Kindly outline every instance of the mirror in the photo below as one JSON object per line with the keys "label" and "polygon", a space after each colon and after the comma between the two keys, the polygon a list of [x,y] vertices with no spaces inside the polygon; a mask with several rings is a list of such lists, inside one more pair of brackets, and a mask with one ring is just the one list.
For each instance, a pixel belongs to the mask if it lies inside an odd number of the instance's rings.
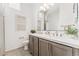
{"label": "mirror", "polygon": [[56,3],[52,4],[48,3],[50,4],[46,3],[48,4],[44,4],[38,8],[41,8],[39,9],[38,22],[38,27],[37,25],[38,30],[42,31],[41,30],[47,31],[58,30],[64,30],[64,27],[71,24],[77,24],[78,22],[78,4],[76,3]]}
{"label": "mirror", "polygon": [[59,17],[59,8],[58,4],[55,4],[53,7],[48,10],[47,14],[46,18],[47,16],[46,21],[47,19],[46,26],[46,30],[51,30],[49,31],[53,30],[57,30],[58,29]]}

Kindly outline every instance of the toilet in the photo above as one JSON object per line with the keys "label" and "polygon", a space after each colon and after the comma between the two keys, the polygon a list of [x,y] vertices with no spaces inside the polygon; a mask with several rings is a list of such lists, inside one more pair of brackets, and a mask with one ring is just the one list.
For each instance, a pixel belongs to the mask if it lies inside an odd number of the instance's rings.
{"label": "toilet", "polygon": [[28,46],[29,40],[25,40],[27,41],[23,41],[23,44],[24,50],[28,50]]}

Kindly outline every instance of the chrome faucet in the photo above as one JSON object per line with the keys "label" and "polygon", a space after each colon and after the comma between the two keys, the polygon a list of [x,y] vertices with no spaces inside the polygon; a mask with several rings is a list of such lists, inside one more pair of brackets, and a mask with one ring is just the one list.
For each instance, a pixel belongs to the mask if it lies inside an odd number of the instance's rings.
{"label": "chrome faucet", "polygon": [[48,31],[45,33],[48,35],[51,33]]}

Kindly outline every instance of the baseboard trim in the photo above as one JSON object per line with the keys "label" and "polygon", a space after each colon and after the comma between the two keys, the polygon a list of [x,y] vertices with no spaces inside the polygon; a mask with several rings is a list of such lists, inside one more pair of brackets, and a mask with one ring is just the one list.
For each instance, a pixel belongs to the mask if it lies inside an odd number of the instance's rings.
{"label": "baseboard trim", "polygon": [[15,49],[14,49],[7,51],[5,51],[5,54],[10,52],[15,51],[21,48],[23,48],[23,46]]}

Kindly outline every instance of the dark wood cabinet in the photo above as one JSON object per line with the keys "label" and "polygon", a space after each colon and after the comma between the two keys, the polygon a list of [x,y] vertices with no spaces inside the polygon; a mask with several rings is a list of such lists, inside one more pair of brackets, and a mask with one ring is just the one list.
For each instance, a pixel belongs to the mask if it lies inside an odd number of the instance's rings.
{"label": "dark wood cabinet", "polygon": [[51,43],[53,42],[48,42],[48,43],[49,55],[52,56],[53,56],[53,45]]}
{"label": "dark wood cabinet", "polygon": [[72,49],[73,48],[69,47],[55,43],[51,43],[53,47],[52,48],[53,54],[52,52],[53,56],[72,56]]}
{"label": "dark wood cabinet", "polygon": [[29,50],[32,55],[37,56],[66,56],[79,55],[78,51],[79,53],[79,50],[77,49],[75,49],[71,47],[57,43],[52,41],[47,41],[49,40],[44,39],[34,36],[30,35],[29,38]]}
{"label": "dark wood cabinet", "polygon": [[34,43],[32,42],[34,41],[33,36],[30,35],[29,38],[29,52],[33,55],[34,52],[33,51],[34,48],[33,47]]}
{"label": "dark wood cabinet", "polygon": [[34,47],[33,51],[34,49],[34,56],[38,56],[39,55],[39,51],[38,48],[39,50],[38,44],[39,46],[38,38],[36,37],[32,38],[34,39],[33,45],[34,43],[33,49]]}
{"label": "dark wood cabinet", "polygon": [[29,49],[30,53],[34,56],[38,56],[39,52],[38,47],[39,49],[38,44],[38,38],[34,36],[31,36],[30,34],[29,39]]}
{"label": "dark wood cabinet", "polygon": [[42,56],[49,56],[49,52],[48,45],[48,41],[47,41],[43,39],[39,39],[39,55]]}

